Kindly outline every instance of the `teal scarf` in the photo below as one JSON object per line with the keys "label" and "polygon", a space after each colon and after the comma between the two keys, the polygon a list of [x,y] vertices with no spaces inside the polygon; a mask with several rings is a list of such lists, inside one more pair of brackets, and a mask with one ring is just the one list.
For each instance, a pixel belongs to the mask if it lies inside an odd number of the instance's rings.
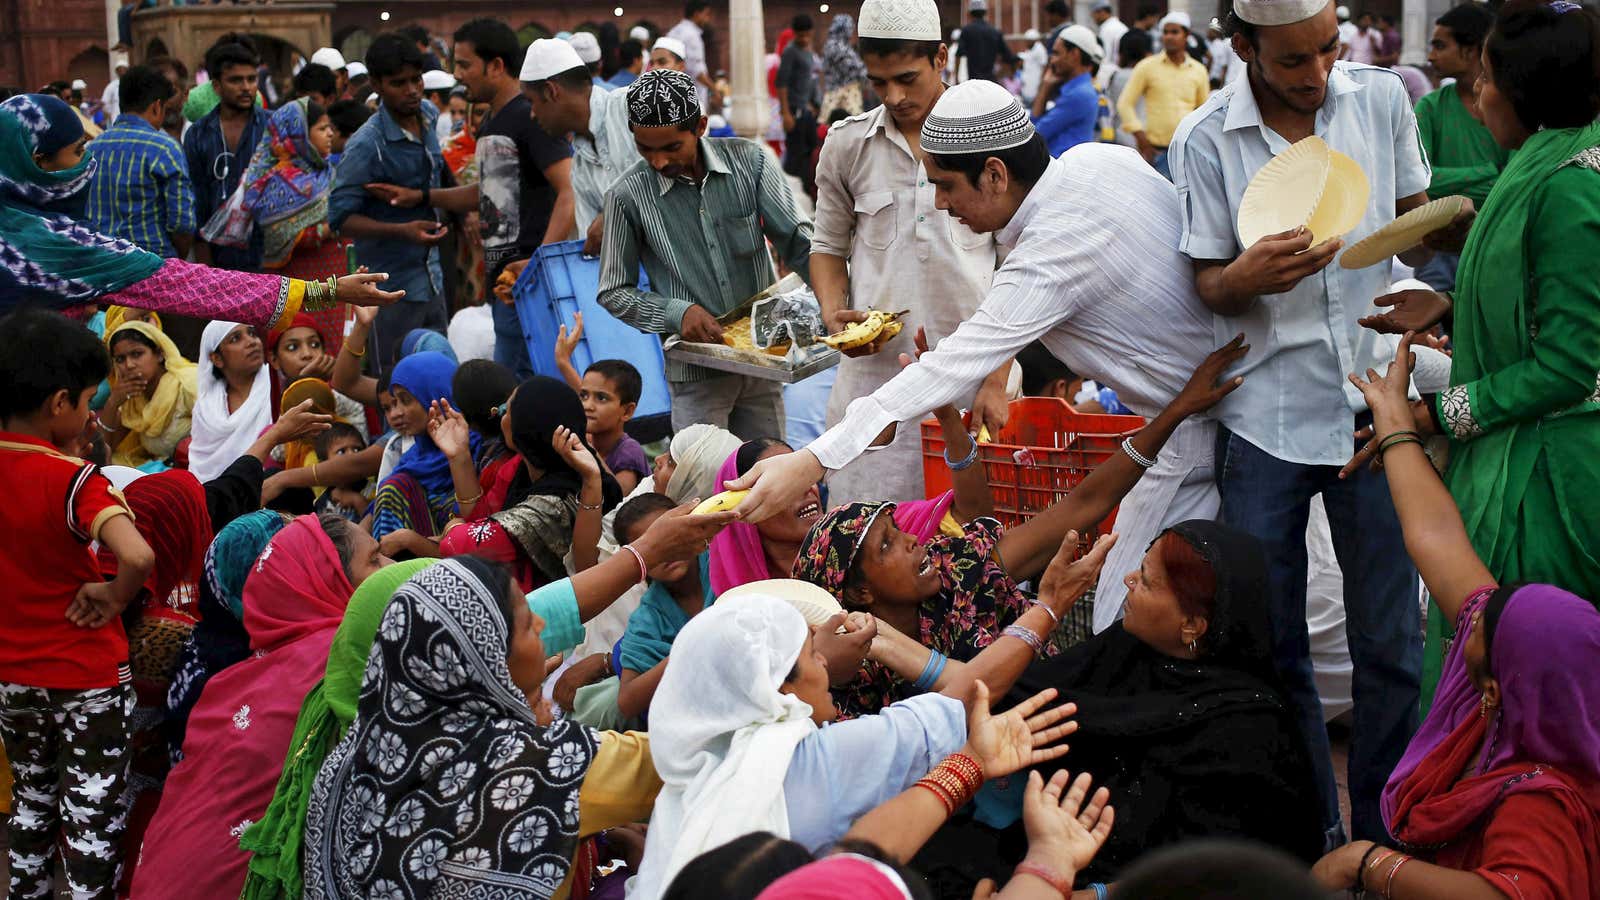
{"label": "teal scarf", "polygon": [[0,313],[17,300],[33,300],[59,307],[85,302],[148,278],[163,264],[163,259],[126,241],[103,235],[68,218],[60,212],[87,188],[97,167],[90,153],[74,168],[49,173],[40,169],[32,156],[52,127],[39,95],[19,95],[0,103],[0,299]]}

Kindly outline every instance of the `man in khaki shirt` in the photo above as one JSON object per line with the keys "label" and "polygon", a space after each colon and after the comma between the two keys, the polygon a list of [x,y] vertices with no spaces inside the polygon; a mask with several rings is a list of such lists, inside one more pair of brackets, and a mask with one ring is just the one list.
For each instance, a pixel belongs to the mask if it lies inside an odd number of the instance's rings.
{"label": "man in khaki shirt", "polygon": [[[920,132],[925,118],[945,88],[939,77],[948,59],[934,0],[865,0],[859,25],[860,49],[872,87],[884,102],[879,108],[833,124],[823,146],[817,170],[818,195],[810,261],[812,282],[831,332],[866,317],[866,310],[911,310],[900,336],[847,354],[839,368],[828,408],[827,425],[838,423],[851,401],[875,391],[900,371],[899,354],[915,354],[914,335],[923,328],[930,345],[954,331],[975,310],[988,290],[996,262],[993,236],[976,233],[934,205],[934,188],[923,171]],[[923,498],[920,428],[901,425],[891,444],[844,467],[829,482],[831,504],[879,499],[901,501]],[[1011,361],[1005,360],[974,398],[972,428],[998,429],[1006,413],[1005,383]]]}
{"label": "man in khaki shirt", "polygon": [[[1135,138],[1140,153],[1164,176],[1171,178],[1167,165],[1167,149],[1180,122],[1210,97],[1209,74],[1204,64],[1194,59],[1188,52],[1191,20],[1186,12],[1172,12],[1161,20],[1161,53],[1146,58],[1135,66],[1129,82],[1118,100],[1117,109],[1123,130]],[[1145,104],[1147,117],[1141,122],[1136,109],[1142,98]]]}

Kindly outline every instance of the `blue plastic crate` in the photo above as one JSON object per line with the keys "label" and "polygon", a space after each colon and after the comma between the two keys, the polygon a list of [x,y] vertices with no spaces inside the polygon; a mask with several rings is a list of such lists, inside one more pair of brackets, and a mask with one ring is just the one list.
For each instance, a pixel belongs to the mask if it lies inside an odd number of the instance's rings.
{"label": "blue plastic crate", "polygon": [[[597,301],[601,260],[582,255],[582,240],[543,245],[520,275],[512,293],[533,368],[539,373],[560,379],[553,348],[561,326],[573,327],[575,312],[583,312],[584,334],[573,354],[572,365],[581,373],[597,359],[623,359],[636,366],[642,378],[642,390],[634,421],[670,416],[671,402],[664,371],[664,357],[660,336],[643,333],[611,315]],[[639,285],[648,289],[648,279],[641,269]]]}

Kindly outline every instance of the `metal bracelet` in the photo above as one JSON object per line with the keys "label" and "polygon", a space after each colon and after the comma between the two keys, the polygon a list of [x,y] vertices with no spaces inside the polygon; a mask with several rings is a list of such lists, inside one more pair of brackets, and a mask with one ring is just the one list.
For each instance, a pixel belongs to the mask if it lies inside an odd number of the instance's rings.
{"label": "metal bracelet", "polygon": [[1158,457],[1147,457],[1135,448],[1131,437],[1125,439],[1120,446],[1123,451],[1137,466],[1147,470],[1156,465]]}
{"label": "metal bracelet", "polygon": [[960,461],[954,461],[950,459],[947,448],[944,454],[945,461],[952,472],[960,472],[970,467],[978,460],[979,452],[979,446],[976,440],[970,440],[971,449],[968,455]]}

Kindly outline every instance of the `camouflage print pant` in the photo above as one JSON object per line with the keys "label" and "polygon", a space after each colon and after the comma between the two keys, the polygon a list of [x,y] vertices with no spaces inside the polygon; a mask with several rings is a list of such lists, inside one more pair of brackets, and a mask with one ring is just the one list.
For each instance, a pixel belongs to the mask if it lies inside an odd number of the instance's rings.
{"label": "camouflage print pant", "polygon": [[122,858],[122,843],[127,817],[124,794],[127,779],[130,721],[135,699],[132,685],[80,691],[46,689],[0,682],[0,733],[14,773],[14,812],[9,822],[10,898],[47,898],[53,896],[52,856],[59,838],[62,842],[63,863],[70,891],[75,900],[113,896]]}

